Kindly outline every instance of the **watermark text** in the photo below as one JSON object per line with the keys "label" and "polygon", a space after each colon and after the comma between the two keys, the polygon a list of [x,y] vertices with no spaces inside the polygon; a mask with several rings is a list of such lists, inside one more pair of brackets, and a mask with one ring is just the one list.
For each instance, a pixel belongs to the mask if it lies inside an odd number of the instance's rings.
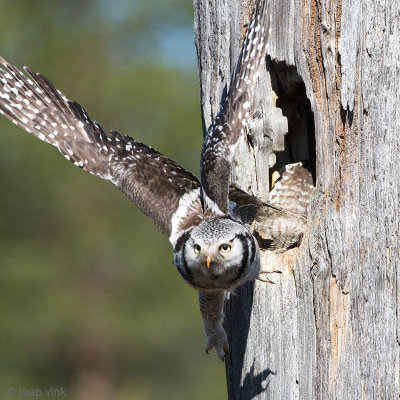
{"label": "watermark text", "polygon": [[32,398],[30,399],[38,399],[43,398],[41,399],[52,398],[67,398],[67,391],[65,388],[61,387],[37,388],[32,388],[10,387],[6,389],[6,395],[10,398],[18,399],[19,400]]}

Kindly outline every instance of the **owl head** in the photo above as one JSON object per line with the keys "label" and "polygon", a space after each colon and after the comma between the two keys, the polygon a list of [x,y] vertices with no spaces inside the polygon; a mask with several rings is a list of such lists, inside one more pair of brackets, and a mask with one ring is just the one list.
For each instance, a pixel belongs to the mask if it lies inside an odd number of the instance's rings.
{"label": "owl head", "polygon": [[174,251],[174,263],[184,280],[195,289],[203,291],[222,289],[232,289],[247,281],[257,277],[260,267],[260,254],[258,245],[255,239],[245,226],[227,216],[223,216],[206,220],[186,232],[178,239]]}

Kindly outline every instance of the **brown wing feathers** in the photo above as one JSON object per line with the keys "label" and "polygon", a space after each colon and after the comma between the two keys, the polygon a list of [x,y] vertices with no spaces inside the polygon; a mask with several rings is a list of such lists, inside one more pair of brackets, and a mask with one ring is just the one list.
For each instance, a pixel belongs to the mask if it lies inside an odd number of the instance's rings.
{"label": "brown wing feathers", "polygon": [[81,168],[113,183],[142,209],[164,233],[170,236],[173,229],[174,218],[183,195],[190,193],[189,199],[193,203],[193,207],[188,207],[188,213],[199,201],[199,182],[193,175],[168,158],[150,147],[136,141],[128,136],[123,136],[113,130],[107,135],[98,122],[92,120],[78,103],[69,101],[48,79],[25,68],[30,78],[0,57],[0,62],[6,69],[0,68],[0,113],[30,133],[58,148],[65,158]]}
{"label": "brown wing feathers", "polygon": [[231,170],[235,149],[241,134],[243,134],[249,114],[250,102],[249,94],[253,86],[260,66],[265,58],[270,34],[271,21],[270,12],[270,0],[262,2],[258,2],[252,16],[249,28],[246,33],[243,43],[242,50],[230,88],[222,108],[215,120],[209,129],[203,145],[201,160],[201,175],[204,201],[205,207],[218,208],[223,213],[228,213],[228,198]]}

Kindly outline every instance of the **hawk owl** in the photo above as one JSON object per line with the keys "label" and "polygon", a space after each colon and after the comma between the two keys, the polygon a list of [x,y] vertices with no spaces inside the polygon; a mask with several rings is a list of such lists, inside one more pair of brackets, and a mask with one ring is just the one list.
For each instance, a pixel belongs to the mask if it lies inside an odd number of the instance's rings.
{"label": "hawk owl", "polygon": [[205,137],[201,153],[201,183],[196,177],[173,161],[152,148],[116,131],[106,133],[97,121],[91,119],[79,104],[69,100],[44,76],[24,67],[25,74],[2,58],[0,72],[0,113],[26,131],[57,148],[67,160],[89,173],[110,181],[133,201],[158,227],[168,237],[173,249],[173,261],[179,273],[185,281],[199,292],[199,300],[207,342],[205,350],[215,349],[218,356],[223,360],[229,349],[226,334],[222,326],[224,293],[268,271],[260,269],[260,251],[258,242],[248,228],[253,220],[259,221],[271,248],[284,248],[298,242],[304,228],[304,217],[313,186],[310,173],[300,163],[289,165],[271,192],[267,204],[232,187],[230,180],[232,163],[239,139],[245,132],[251,106],[250,95],[260,66],[265,60],[271,29],[270,0],[260,0],[256,5],[243,41],[242,50],[227,94],[220,111]]}

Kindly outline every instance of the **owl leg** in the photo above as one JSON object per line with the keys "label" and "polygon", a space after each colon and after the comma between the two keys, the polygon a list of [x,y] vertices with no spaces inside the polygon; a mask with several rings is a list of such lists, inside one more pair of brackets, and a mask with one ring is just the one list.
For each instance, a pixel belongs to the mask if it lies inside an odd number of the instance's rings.
{"label": "owl leg", "polygon": [[218,356],[223,362],[229,351],[229,347],[226,333],[222,325],[223,321],[223,310],[225,295],[225,290],[216,290],[218,291],[204,292],[199,291],[199,303],[203,321],[203,325],[206,336],[206,354],[214,347]]}

